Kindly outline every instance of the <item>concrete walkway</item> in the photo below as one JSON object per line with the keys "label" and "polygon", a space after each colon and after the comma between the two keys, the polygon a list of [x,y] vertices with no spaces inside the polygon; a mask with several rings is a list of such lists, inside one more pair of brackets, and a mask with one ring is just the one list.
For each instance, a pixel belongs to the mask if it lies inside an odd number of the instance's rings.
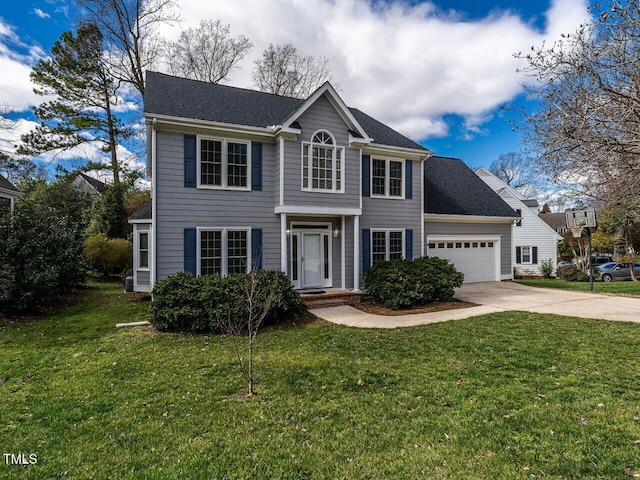
{"label": "concrete walkway", "polygon": [[462,319],[484,314],[515,310],[606,320],[640,322],[640,298],[635,298],[547,289],[526,286],[511,282],[484,282],[464,285],[456,291],[456,299],[481,305],[476,307],[436,312],[397,316],[386,316],[370,314],[348,306],[334,307],[310,310],[314,315],[331,322],[354,327],[369,328],[395,328],[422,325],[439,322]]}

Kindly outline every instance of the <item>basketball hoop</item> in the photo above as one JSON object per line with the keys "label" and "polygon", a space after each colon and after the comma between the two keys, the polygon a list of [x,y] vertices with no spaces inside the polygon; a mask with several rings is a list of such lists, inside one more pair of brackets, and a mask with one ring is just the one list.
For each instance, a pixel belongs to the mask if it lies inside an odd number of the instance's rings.
{"label": "basketball hoop", "polygon": [[570,230],[574,238],[581,238],[584,231],[584,227],[581,225],[577,225],[575,226],[570,226],[568,227]]}

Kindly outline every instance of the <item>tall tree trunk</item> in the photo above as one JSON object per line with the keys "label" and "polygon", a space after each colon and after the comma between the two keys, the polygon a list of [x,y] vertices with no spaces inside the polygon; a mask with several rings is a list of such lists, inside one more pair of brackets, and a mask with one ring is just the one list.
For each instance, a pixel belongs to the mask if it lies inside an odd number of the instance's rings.
{"label": "tall tree trunk", "polygon": [[113,173],[114,185],[120,185],[120,175],[119,177],[120,170],[117,157],[116,147],[117,147],[115,131],[113,117],[111,109],[110,98],[108,90],[105,87],[104,91],[105,99],[105,105],[108,128],[109,144],[109,148],[111,156],[111,168]]}

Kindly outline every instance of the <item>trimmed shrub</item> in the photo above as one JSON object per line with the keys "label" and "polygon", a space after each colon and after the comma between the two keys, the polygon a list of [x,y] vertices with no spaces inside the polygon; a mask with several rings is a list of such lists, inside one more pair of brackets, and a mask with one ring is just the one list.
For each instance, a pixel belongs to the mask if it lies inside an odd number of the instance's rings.
{"label": "trimmed shrub", "polygon": [[107,238],[105,234],[97,234],[87,238],[84,243],[84,254],[94,269],[100,273],[109,275],[120,274],[132,266],[132,244],[127,240],[117,238],[111,239]]}
{"label": "trimmed shrub", "polygon": [[552,259],[545,259],[541,261],[540,267],[540,271],[544,278],[547,279],[551,278],[553,274],[553,263]]}
{"label": "trimmed shrub", "polygon": [[367,292],[373,296],[377,301],[394,310],[427,304],[436,301],[451,301],[454,296],[454,288],[462,286],[464,275],[456,270],[454,265],[447,260],[436,257],[422,257],[414,260],[402,260],[380,261],[367,270],[364,276],[364,281]]}
{"label": "trimmed shrub", "polygon": [[[247,301],[245,289],[248,274],[237,274],[226,276],[212,275],[196,277],[184,272],[179,272],[156,283],[153,289],[153,299],[151,303],[151,324],[160,331],[193,332],[218,332],[221,319],[229,318],[240,321],[247,316]],[[301,302],[300,297],[284,273],[279,271],[263,270],[252,273],[259,276],[258,289],[253,300],[259,305],[263,304],[268,295],[272,292],[275,296],[267,319],[272,322],[280,322],[299,310]]]}

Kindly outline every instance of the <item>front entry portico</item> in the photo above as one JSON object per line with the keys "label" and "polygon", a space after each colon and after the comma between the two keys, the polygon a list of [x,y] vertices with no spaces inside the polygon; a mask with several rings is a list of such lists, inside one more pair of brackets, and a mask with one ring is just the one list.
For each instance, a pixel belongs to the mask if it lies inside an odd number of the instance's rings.
{"label": "front entry portico", "polygon": [[301,289],[318,288],[332,288],[332,243],[331,224],[292,224],[289,237],[290,269],[289,275],[295,288]]}

